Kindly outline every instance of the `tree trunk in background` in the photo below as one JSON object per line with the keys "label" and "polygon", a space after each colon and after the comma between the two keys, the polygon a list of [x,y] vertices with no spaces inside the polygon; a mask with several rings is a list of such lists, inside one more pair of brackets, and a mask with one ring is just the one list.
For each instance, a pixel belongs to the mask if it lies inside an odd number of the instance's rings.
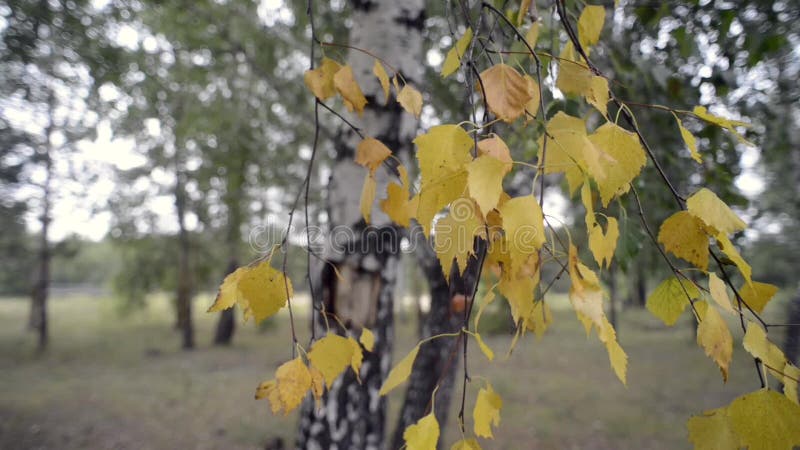
{"label": "tree trunk in background", "polygon": [[[349,236],[337,235],[337,245],[346,239],[350,245],[334,249],[330,239],[322,255],[329,264],[321,264],[321,270],[312,272],[316,307],[337,315],[353,335],[358,336],[362,327],[370,328],[376,337],[373,352],[364,352],[359,383],[350,369],[336,381],[327,393],[320,408],[316,409],[310,395],[302,405],[296,447],[304,449],[376,449],[384,447],[386,400],[377,394],[392,365],[394,287],[399,263],[400,231],[374,202],[369,235],[364,233],[365,227],[359,208],[362,185],[367,171],[354,163],[355,148],[360,140],[359,136],[346,126],[342,126],[335,142],[335,157],[327,192],[329,225],[331,230],[351,229]],[[424,4],[421,0],[405,1],[352,1],[352,22],[359,25],[350,28],[349,44],[359,48],[368,49],[400,70],[408,82],[420,86],[422,47],[421,31],[424,24]],[[351,50],[348,61],[369,103],[360,119],[351,114],[352,121],[364,134],[380,140],[399,158],[408,157],[417,127],[417,121],[393,101],[384,107],[383,93],[372,71],[374,58]],[[377,193],[384,193],[391,176],[383,165],[376,173]],[[314,314],[317,338],[326,332],[319,314]],[[342,278],[335,276],[331,264],[336,266]]]}
{"label": "tree trunk in background", "polygon": [[[241,231],[243,220],[242,203],[246,166],[244,158],[241,158],[237,173],[226,173],[226,187],[225,201],[227,212],[227,226],[226,243],[228,250],[229,262],[226,275],[231,273],[237,269],[239,258],[239,248],[241,244],[242,235]],[[214,345],[230,345],[236,329],[234,307],[225,310],[220,314],[215,331]]]}
{"label": "tree trunk in background", "polygon": [[192,286],[190,264],[190,244],[189,237],[185,222],[186,208],[186,200],[185,183],[180,153],[177,147],[175,151],[176,169],[175,201],[179,230],[178,238],[179,244],[178,267],[178,276],[176,298],[178,317],[182,341],[182,348],[187,350],[194,348],[194,335],[191,304],[192,296]]}
{"label": "tree trunk in background", "polygon": [[[790,326],[786,328],[786,333],[784,349],[788,359],[796,365],[800,364],[800,326]],[[797,296],[787,305],[787,322],[791,324],[800,324],[800,288],[798,288]]]}
{"label": "tree trunk in background", "polygon": [[29,322],[29,327],[37,332],[37,352],[44,352],[48,345],[49,338],[47,308],[47,300],[49,295],[50,269],[52,254],[49,242],[49,233],[51,221],[52,197],[52,178],[53,174],[52,153],[52,148],[50,140],[53,128],[53,117],[55,101],[54,95],[51,91],[48,98],[48,125],[45,129],[44,140],[40,151],[45,170],[45,179],[42,189],[42,212],[40,218],[41,225],[38,270],[37,277],[32,291],[31,308]]}

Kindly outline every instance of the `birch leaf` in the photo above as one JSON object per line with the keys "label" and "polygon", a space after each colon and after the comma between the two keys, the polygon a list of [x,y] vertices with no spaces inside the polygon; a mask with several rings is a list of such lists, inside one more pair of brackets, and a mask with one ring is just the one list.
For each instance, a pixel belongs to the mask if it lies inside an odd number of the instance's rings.
{"label": "birch leaf", "polygon": [[706,188],[702,188],[687,199],[687,208],[690,213],[718,232],[729,235],[737,231],[743,231],[746,227],[746,223],[739,218],[715,193]]}
{"label": "birch leaf", "polygon": [[692,416],[689,420],[687,424],[689,432],[689,441],[693,443],[696,450],[726,450],[739,449],[742,445],[741,439],[734,431],[727,412],[727,408],[720,408],[713,410],[704,412],[702,415]]}
{"label": "birch leaf", "polygon": [[350,364],[353,357],[353,348],[347,338],[334,334],[329,334],[315,342],[308,353],[308,358],[311,364],[319,370],[323,375],[329,389],[335,380]]}
{"label": "birch leaf", "polygon": [[465,438],[458,441],[451,446],[450,450],[482,450],[480,445],[475,438]]}
{"label": "birch leaf", "polygon": [[226,277],[221,287],[214,304],[209,308],[208,312],[215,312],[230,308],[237,303],[253,316],[257,324],[276,313],[286,304],[288,297],[293,294],[291,281],[284,277],[283,273],[271,267],[269,261],[263,261],[253,267],[242,267]]}
{"label": "birch leaf", "polygon": [[362,190],[360,201],[360,210],[366,223],[369,224],[370,222],[371,213],[376,194],[376,180],[371,174],[366,176]]}
{"label": "birch leaf", "polygon": [[689,300],[686,295],[687,292],[692,299],[698,298],[700,294],[696,286],[688,281],[680,280],[672,276],[660,284],[647,299],[646,304],[646,308],[654,315],[663,321],[666,325],[671,326],[675,324],[682,313],[689,304]]}
{"label": "birch leaf", "polygon": [[538,40],[540,27],[539,21],[534,22],[526,33],[525,38],[530,47],[535,49],[536,44]]}
{"label": "birch leaf", "polygon": [[373,66],[373,73],[378,79],[383,91],[385,99],[385,104],[389,104],[388,103],[390,96],[390,83],[388,75],[385,69],[381,63],[376,59]]}
{"label": "birch leaf", "polygon": [[[309,370],[300,357],[298,357],[281,365],[276,372],[276,378],[278,397],[285,416],[298,407],[308,391],[311,387],[311,376]],[[273,397],[269,397],[271,402]]]}
{"label": "birch leaf", "polygon": [[742,445],[746,446],[751,450],[790,450],[800,444],[800,406],[790,401],[784,396],[768,389],[763,389],[747,394],[736,399],[728,406],[728,414],[734,430],[741,437]]}
{"label": "birch leaf", "polygon": [[528,89],[528,84],[517,70],[503,63],[499,63],[484,71],[479,75],[482,83],[483,94],[490,110],[501,120],[510,123],[524,114],[526,104],[532,99]]}
{"label": "birch leaf", "polygon": [[341,68],[334,76],[334,85],[336,89],[341,95],[348,110],[357,112],[360,117],[363,114],[364,106],[368,103],[360,87],[356,81],[351,67],[347,65]]}
{"label": "birch leaf", "polygon": [[578,21],[578,31],[579,41],[584,48],[592,46],[599,42],[600,35],[602,31],[605,18],[605,7],[597,5],[587,5],[582,11]]}
{"label": "birch leaf", "polygon": [[709,289],[711,297],[724,310],[733,314],[736,313],[732,306],[731,301],[724,283],[714,272],[709,272]]}
{"label": "birch leaf", "polygon": [[494,392],[490,384],[487,381],[487,385],[479,390],[473,411],[474,431],[477,436],[488,438],[493,438],[492,427],[499,427],[500,419],[500,411],[502,407],[502,400],[500,396]]}
{"label": "birch leaf", "polygon": [[474,333],[474,336],[477,342],[479,347],[482,352],[491,363],[494,357],[494,353],[491,349],[485,342],[482,338],[479,333]]}
{"label": "birch leaf", "polygon": [[419,119],[422,110],[423,102],[423,98],[421,93],[410,85],[406,84],[400,91],[397,97],[397,100],[406,111]]}
{"label": "birch leaf", "polygon": [[743,137],[736,129],[736,127],[750,127],[750,124],[743,122],[726,119],[711,113],[704,107],[700,106],[696,106],[693,110],[694,114],[701,119],[719,126],[726,129],[734,135],[737,139],[740,142],[747,145],[754,146],[754,144]]}
{"label": "birch leaf", "polygon": [[751,308],[758,313],[762,312],[767,304],[773,297],[779,288],[771,284],[756,282],[752,282],[752,284],[746,283],[738,289],[743,301]]}
{"label": "birch leaf", "polygon": [[374,348],[375,340],[374,334],[367,328],[363,328],[360,336],[359,341],[364,347],[368,351],[372,352]]}
{"label": "birch leaf", "polygon": [[369,137],[364,139],[357,145],[355,162],[369,169],[370,173],[374,174],[377,169],[392,153],[390,149],[380,141],[373,138]]}
{"label": "birch leaf", "polygon": [[729,365],[732,357],[733,347],[733,339],[726,323],[715,307],[708,305],[700,315],[701,320],[697,328],[697,342],[703,348],[705,352],[719,367],[725,382],[728,378]]}
{"label": "birch leaf", "polygon": [[617,243],[619,236],[619,227],[616,218],[612,217],[607,217],[607,226],[604,233],[599,225],[593,226],[589,233],[589,247],[596,261],[600,267],[609,267],[616,249]]}
{"label": "birch leaf", "polygon": [[676,116],[675,118],[679,127],[680,132],[685,144],[689,150],[692,159],[698,163],[702,163],[702,158],[697,149],[697,144],[696,139],[692,133],[687,129],[683,125],[681,120]]}
{"label": "birch leaf", "polygon": [[506,172],[510,171],[513,163],[508,146],[505,143],[498,135],[492,134],[491,136],[478,142],[478,149],[479,155],[488,155],[504,163],[506,168]]}
{"label": "birch leaf", "polygon": [[304,74],[304,82],[309,89],[319,100],[323,101],[335,95],[336,91],[334,84],[334,77],[341,67],[339,63],[326,57],[322,60],[321,64],[317,69],[311,70],[307,70]]}
{"label": "birch leaf", "polygon": [[379,395],[383,396],[407,380],[411,373],[414,361],[419,351],[419,345],[417,345],[394,367],[392,369],[383,384],[379,392]]}
{"label": "birch leaf", "polygon": [[665,250],[689,262],[702,270],[707,270],[709,255],[708,247],[709,239],[703,227],[703,223],[689,212],[685,211],[678,211],[664,221],[659,229],[658,240],[664,246]]}
{"label": "birch leaf", "polygon": [[468,27],[464,34],[448,52],[445,59],[441,72],[441,76],[445,78],[449,76],[457,70],[460,65],[463,56],[468,48],[473,36],[473,32],[471,28]]}
{"label": "birch leaf", "polygon": [[766,333],[760,326],[752,322],[749,322],[743,341],[743,346],[747,352],[756,358],[760,359],[768,368],[770,373],[780,380],[782,376],[783,369],[787,362],[787,358],[781,349],[776,345],[768,340]]}
{"label": "birch leaf", "polygon": [[440,432],[439,425],[433,412],[423,417],[418,421],[404,430],[403,437],[407,450],[436,450]]}
{"label": "birch leaf", "polygon": [[507,165],[498,159],[488,155],[478,157],[467,166],[468,176],[468,186],[471,197],[475,200],[481,211],[484,217],[493,209],[497,206],[503,189],[502,183],[504,175],[507,173]]}
{"label": "birch leaf", "polygon": [[609,122],[608,122],[589,135],[589,141],[611,158],[600,159],[600,162],[606,172],[603,179],[593,175],[597,183],[603,205],[605,208],[613,197],[629,190],[629,185],[646,164],[646,155],[637,135]]}

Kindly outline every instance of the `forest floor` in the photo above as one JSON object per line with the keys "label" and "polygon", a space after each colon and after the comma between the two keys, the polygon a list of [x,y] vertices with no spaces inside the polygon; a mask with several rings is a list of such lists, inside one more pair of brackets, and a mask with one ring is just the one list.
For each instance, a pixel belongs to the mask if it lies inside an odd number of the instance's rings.
{"label": "forest floor", "polygon": [[[290,356],[288,319],[280,316],[261,329],[251,323],[240,326],[230,349],[210,346],[216,316],[203,312],[211,300],[207,297],[196,299],[195,314],[198,348],[190,352],[179,351],[179,336],[172,328],[172,315],[166,298],[155,298],[145,310],[120,318],[112,300],[74,297],[52,300],[50,309],[52,344],[46,355],[36,357],[34,335],[24,330],[29,305],[23,299],[0,299],[0,448],[28,449],[35,448],[82,449],[86,448],[159,449],[261,448],[278,437],[291,444],[297,416],[273,417],[266,401],[253,401],[253,391],[261,380],[272,377],[276,367]],[[510,337],[495,335],[486,340],[498,356],[491,364],[471,346],[470,373],[488,377],[503,400],[502,419],[494,441],[482,440],[486,449],[688,449],[686,422],[690,415],[727,404],[731,399],[759,387],[753,363],[739,346],[741,335],[730,321],[736,342],[729,381],[724,384],[717,368],[696,344],[688,312],[674,328],[664,327],[641,308],[623,311],[618,329],[620,342],[629,356],[628,385],[623,387],[610,368],[605,350],[596,337],[587,338],[563,296],[553,295],[554,323],[540,342],[529,336],[522,340],[511,357],[505,358]],[[400,314],[395,362],[415,345],[413,314]],[[460,436],[454,419],[459,405],[454,405],[444,436],[448,447]],[[402,387],[390,396],[390,411],[395,417],[402,395]],[[779,316],[784,305],[770,304],[766,316]],[[468,412],[480,383],[474,382],[468,397]]]}

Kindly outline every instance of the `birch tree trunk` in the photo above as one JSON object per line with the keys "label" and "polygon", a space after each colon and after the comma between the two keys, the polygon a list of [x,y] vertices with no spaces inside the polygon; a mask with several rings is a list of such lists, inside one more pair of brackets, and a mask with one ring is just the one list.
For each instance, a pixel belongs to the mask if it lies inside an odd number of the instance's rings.
{"label": "birch tree trunk", "polygon": [[[360,138],[352,129],[342,126],[335,142],[335,159],[327,190],[327,205],[331,236],[323,253],[326,262],[312,277],[317,306],[337,315],[353,334],[358,336],[362,327],[370,327],[376,338],[373,352],[365,352],[360,374],[361,384],[350,370],[337,380],[326,394],[322,405],[318,410],[309,396],[303,404],[296,446],[303,449],[384,449],[386,400],[377,394],[390,368],[393,337],[393,294],[398,270],[401,232],[374,202],[371,226],[367,228],[358,209],[365,171],[354,163],[354,152]],[[353,13],[349,44],[377,55],[401,71],[406,81],[419,86],[422,73],[422,28],[424,24],[424,2],[420,0],[399,1],[391,0],[355,0],[350,3]],[[402,159],[408,159],[418,122],[393,101],[384,107],[383,93],[372,71],[374,58],[353,50],[347,60],[369,103],[360,119],[351,114],[352,121],[366,135],[380,140]],[[385,192],[390,176],[385,165],[376,172],[377,193]],[[325,332],[323,319],[316,313],[315,325],[317,337]],[[342,278],[336,277],[330,265],[336,266]]]}

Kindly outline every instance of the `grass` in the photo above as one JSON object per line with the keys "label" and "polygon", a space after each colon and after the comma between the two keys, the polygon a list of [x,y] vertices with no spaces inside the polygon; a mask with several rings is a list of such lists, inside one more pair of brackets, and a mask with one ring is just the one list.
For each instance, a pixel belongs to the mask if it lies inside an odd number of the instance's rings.
{"label": "grass", "polygon": [[[75,297],[55,299],[50,303],[52,343],[48,354],[36,357],[34,335],[24,330],[29,305],[22,299],[0,299],[0,448],[111,448],[162,449],[185,448],[260,448],[278,436],[291,444],[297,417],[272,417],[267,403],[252,400],[256,383],[271,376],[278,365],[290,357],[288,318],[280,316],[264,331],[249,324],[239,327],[232,348],[214,348],[210,344],[216,317],[202,312],[211,299],[197,299],[195,316],[199,349],[191,352],[179,351],[179,336],[172,328],[172,313],[165,298],[154,298],[146,310],[120,319],[111,300]],[[504,358],[510,338],[494,335],[486,340],[498,356],[490,365],[474,347],[470,354],[470,374],[489,378],[503,400],[502,421],[493,441],[483,441],[484,448],[688,449],[685,424],[690,415],[726,404],[735,397],[759,387],[753,364],[738,344],[741,336],[731,321],[736,343],[729,381],[724,385],[718,370],[695,343],[688,313],[674,328],[666,328],[641,309],[622,312],[618,336],[629,357],[628,387],[622,385],[610,369],[605,350],[595,337],[587,338],[562,298],[553,298],[555,323],[540,342],[531,337],[522,340],[510,358]],[[395,361],[414,345],[412,318],[400,314]],[[445,440],[448,446],[460,436],[454,420],[446,427]],[[469,390],[467,410],[471,409],[480,380],[476,377]],[[398,388],[390,399],[391,410],[396,412],[403,390]],[[767,314],[778,315],[783,305],[769,305]],[[459,405],[452,405],[454,418]]]}

